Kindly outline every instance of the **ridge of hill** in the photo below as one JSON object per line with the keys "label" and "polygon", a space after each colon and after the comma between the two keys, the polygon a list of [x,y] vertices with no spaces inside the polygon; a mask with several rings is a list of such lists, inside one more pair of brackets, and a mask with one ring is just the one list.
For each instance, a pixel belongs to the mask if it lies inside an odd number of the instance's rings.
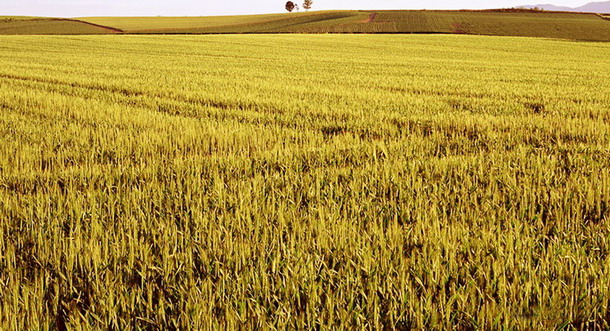
{"label": "ridge of hill", "polygon": [[53,18],[29,17],[18,17],[0,16],[0,35],[82,35],[105,34],[113,34],[124,32],[115,28],[99,25],[91,22],[87,22],[73,19]]}
{"label": "ridge of hill", "polygon": [[237,33],[428,33],[537,37],[593,41],[610,41],[610,21],[602,15],[579,13],[535,11],[524,9],[501,9],[495,10],[428,11],[423,10],[337,11],[317,11],[297,13],[257,15],[195,17],[88,17],[73,19],[23,18],[0,17],[0,34],[98,34],[117,33],[140,34],[212,34]]}
{"label": "ridge of hill", "polygon": [[560,11],[571,12],[594,13],[610,13],[610,1],[606,1],[602,2],[592,2],[579,7],[558,6],[551,4],[545,4],[529,5],[521,6],[521,8],[525,8],[530,9],[537,8],[549,11]]}
{"label": "ridge of hill", "polygon": [[284,14],[204,17],[98,17],[80,18],[81,20],[120,29],[128,33],[162,33],[166,34],[195,33],[376,33],[433,33],[541,37],[567,39],[597,41],[610,41],[610,23],[598,15],[577,13],[554,13],[515,9],[468,11],[429,11],[425,10],[411,11],[326,11]]}

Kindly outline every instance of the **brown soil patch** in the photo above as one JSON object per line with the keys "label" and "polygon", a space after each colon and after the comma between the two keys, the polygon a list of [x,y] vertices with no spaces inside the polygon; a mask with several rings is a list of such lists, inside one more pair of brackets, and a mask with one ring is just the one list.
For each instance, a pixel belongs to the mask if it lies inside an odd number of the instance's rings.
{"label": "brown soil patch", "polygon": [[376,11],[375,13],[371,13],[367,19],[362,22],[364,23],[372,23],[375,19],[377,15]]}

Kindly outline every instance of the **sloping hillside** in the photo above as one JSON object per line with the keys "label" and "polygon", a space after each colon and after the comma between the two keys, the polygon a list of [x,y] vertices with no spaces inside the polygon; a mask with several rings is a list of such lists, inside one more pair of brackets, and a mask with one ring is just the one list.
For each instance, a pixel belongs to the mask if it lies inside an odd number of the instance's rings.
{"label": "sloping hillside", "polygon": [[263,15],[207,17],[110,17],[84,18],[82,20],[102,25],[115,27],[130,33],[452,33],[509,36],[543,37],[597,41],[610,41],[610,22],[597,15],[591,14],[538,12],[526,10],[498,10],[496,11],[330,11],[303,13]]}
{"label": "sloping hillside", "polygon": [[122,31],[112,28],[100,26],[88,22],[66,19],[44,18],[22,17],[0,17],[0,35],[60,35],[67,34],[71,35],[78,34],[101,34],[118,33]]}
{"label": "sloping hillside", "polygon": [[[80,20],[102,25],[115,27],[129,33],[237,33],[260,32],[296,32],[308,28],[312,25],[323,27],[320,31],[334,27],[343,23],[359,23],[359,19],[364,19],[369,15],[365,12],[353,11],[322,11],[318,12],[281,14],[255,15],[226,16],[192,17],[87,17]],[[343,25],[345,32],[350,32],[348,28]]]}
{"label": "sloping hillside", "polygon": [[448,11],[427,11],[325,11],[302,13],[234,16],[196,17],[92,17],[75,20],[39,18],[0,18],[0,34],[95,34],[116,33],[147,34],[203,34],[226,33],[430,33],[517,36],[555,38],[592,41],[610,41],[610,21],[605,17],[594,14],[543,12],[527,10]]}
{"label": "sloping hillside", "polygon": [[379,12],[372,24],[377,26],[377,31],[392,32],[406,31],[416,33],[454,33],[488,35],[540,37],[600,41],[610,41],[610,22],[603,20],[599,16],[590,14],[556,13],[543,13],[527,11],[508,11],[504,12],[494,11],[408,11],[402,12],[389,11],[385,12]]}

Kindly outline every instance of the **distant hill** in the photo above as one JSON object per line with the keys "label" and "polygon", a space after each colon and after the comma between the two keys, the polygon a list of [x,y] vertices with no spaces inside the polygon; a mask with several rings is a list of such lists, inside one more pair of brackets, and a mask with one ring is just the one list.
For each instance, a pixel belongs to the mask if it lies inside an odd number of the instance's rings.
{"label": "distant hill", "polygon": [[80,35],[103,34],[112,34],[121,32],[120,30],[94,24],[89,22],[85,22],[71,19],[47,18],[34,17],[0,16],[0,35]]}
{"label": "distant hill", "polygon": [[571,7],[560,6],[556,6],[551,4],[547,4],[529,5],[522,6],[519,8],[525,8],[530,9],[537,8],[549,11],[579,12],[600,13],[610,13],[610,1],[603,2],[592,2],[582,6],[573,8]]}
{"label": "distant hill", "polygon": [[92,17],[75,19],[25,18],[0,17],[0,34],[106,34],[110,33],[127,34],[214,34],[239,33],[370,33],[432,34],[433,33],[556,38],[589,41],[610,41],[610,21],[600,15],[584,13],[561,13],[520,9],[501,9],[477,11],[470,10],[452,11],[410,10],[350,11],[312,11],[308,12],[260,15],[197,17]]}
{"label": "distant hill", "polygon": [[540,37],[595,41],[610,41],[610,21],[593,14],[543,12],[513,9],[498,10],[470,11],[466,10],[458,11],[406,10],[366,11],[312,11],[304,13],[261,15],[209,17],[101,17],[81,18],[80,20],[111,27],[130,33],[160,34],[165,33],[333,33],[434,33],[510,36]]}

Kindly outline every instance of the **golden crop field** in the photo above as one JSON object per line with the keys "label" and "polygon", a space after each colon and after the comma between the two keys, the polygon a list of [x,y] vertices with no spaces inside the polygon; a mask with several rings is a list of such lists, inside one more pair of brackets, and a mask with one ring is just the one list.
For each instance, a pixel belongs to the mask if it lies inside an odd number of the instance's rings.
{"label": "golden crop field", "polygon": [[314,35],[110,36],[0,36],[0,329],[68,329],[352,328],[531,329],[610,328],[610,44],[541,39],[452,35]]}

